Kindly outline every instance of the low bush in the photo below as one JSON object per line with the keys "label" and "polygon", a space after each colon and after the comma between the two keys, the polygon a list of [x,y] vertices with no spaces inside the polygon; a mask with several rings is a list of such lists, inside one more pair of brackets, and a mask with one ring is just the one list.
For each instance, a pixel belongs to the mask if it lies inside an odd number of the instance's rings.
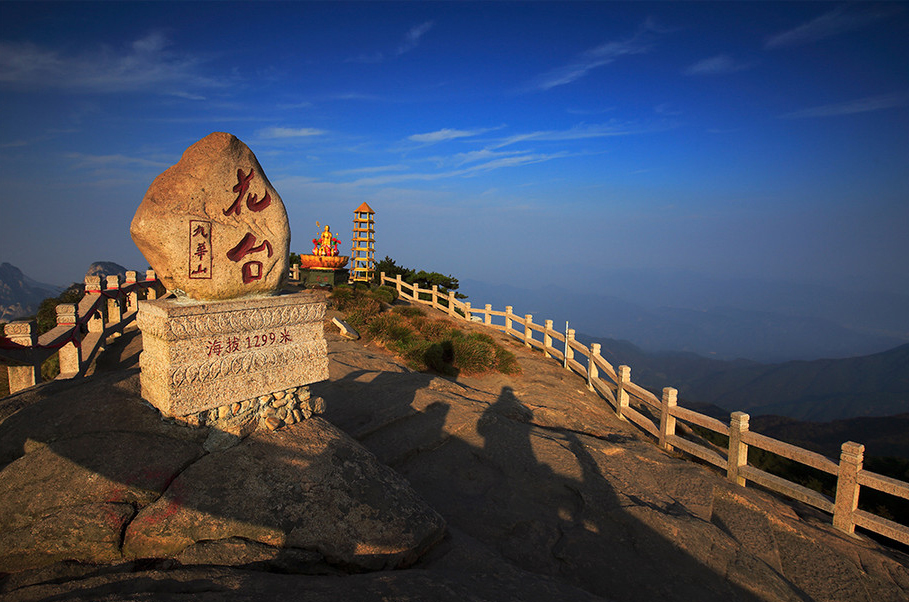
{"label": "low bush", "polygon": [[468,374],[478,374],[495,370],[508,374],[519,373],[520,368],[514,355],[499,345],[491,336],[481,333],[464,333],[445,320],[435,320],[428,317],[422,308],[410,306],[397,306],[386,312],[388,293],[382,289],[363,289],[346,286],[339,286],[334,289],[331,298],[337,308],[344,313],[349,323],[404,358],[413,369],[428,370],[447,375]]}
{"label": "low bush", "polygon": [[416,306],[402,305],[393,308],[393,312],[397,313],[409,318],[424,317],[426,316],[426,312],[422,309]]}

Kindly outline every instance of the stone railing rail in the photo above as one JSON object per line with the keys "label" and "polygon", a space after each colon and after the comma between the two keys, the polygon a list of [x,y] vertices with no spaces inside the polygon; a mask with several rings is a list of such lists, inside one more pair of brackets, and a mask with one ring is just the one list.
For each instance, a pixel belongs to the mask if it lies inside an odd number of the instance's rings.
{"label": "stone railing rail", "polygon": [[38,337],[36,320],[10,322],[5,327],[5,336],[0,338],[0,357],[8,363],[10,394],[35,385],[41,380],[40,365],[55,353],[59,354],[60,373],[56,379],[69,379],[82,376],[109,339],[122,333],[124,328],[136,319],[139,299],[156,299],[164,290],[153,270],[146,270],[145,280],[138,280],[136,271],[127,271],[125,281],[121,283],[119,275],[85,277],[85,293],[78,304],[61,304],[56,307],[56,327]]}
{"label": "stone railing rail", "polygon": [[[726,473],[728,480],[743,487],[749,481],[832,514],[834,528],[853,534],[856,526],[909,545],[909,527],[857,508],[860,488],[865,487],[909,500],[909,483],[871,472],[863,469],[864,445],[852,442],[843,443],[839,463],[824,456],[748,430],[749,415],[742,412],[732,412],[729,424],[677,405],[677,389],[665,387],[660,398],[631,381],[631,368],[623,365],[614,367],[600,355],[601,345],[594,342],[588,347],[575,340],[575,331],[566,327],[564,332],[554,329],[552,320],[545,320],[543,324],[534,323],[532,314],[518,316],[509,305],[502,311],[494,311],[488,303],[483,309],[473,308],[470,303],[457,300],[453,292],[440,293],[437,286],[427,289],[404,282],[399,275],[392,279],[383,272],[380,277],[380,284],[394,287],[401,298],[427,305],[447,313],[451,318],[482,323],[523,341],[525,346],[536,348],[586,379],[588,388],[596,392],[611,405],[618,416],[634,424],[653,437],[664,451],[679,450],[717,467]],[[748,463],[748,447],[755,447],[834,476],[836,480],[836,493],[833,499],[821,493],[754,467]],[[688,423],[728,437],[728,446],[724,448],[711,444],[693,433]],[[493,324],[492,317],[504,317],[504,324]],[[580,362],[578,356],[586,359],[586,365]]]}

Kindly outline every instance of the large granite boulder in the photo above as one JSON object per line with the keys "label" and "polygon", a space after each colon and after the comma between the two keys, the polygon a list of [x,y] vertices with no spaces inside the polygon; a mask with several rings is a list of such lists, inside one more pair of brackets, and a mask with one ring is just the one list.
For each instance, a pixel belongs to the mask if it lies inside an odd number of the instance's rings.
{"label": "large granite boulder", "polygon": [[239,538],[276,547],[316,551],[332,564],[371,570],[390,569],[411,563],[444,536],[445,521],[414,493],[407,482],[343,432],[320,418],[313,418],[278,431],[257,431],[241,444],[223,452],[210,454],[188,468],[173,481],[163,497],[143,509],[125,530],[124,555],[132,558],[176,556],[195,543]]}
{"label": "large granite boulder", "polygon": [[276,431],[260,430],[230,449],[207,452],[206,440],[218,435],[216,429],[194,429],[161,420],[158,412],[140,400],[137,373],[99,375],[82,381],[53,382],[0,401],[0,599],[4,574],[39,569],[58,563],[117,564],[131,559],[176,558],[184,565],[226,564],[302,573],[395,568],[414,562],[444,536],[445,521],[420,498],[402,477],[377,461],[374,455],[326,421],[314,417]]}
{"label": "large granite boulder", "polygon": [[166,288],[194,299],[217,300],[272,293],[280,289],[287,277],[290,231],[285,206],[251,150],[232,134],[219,132],[211,134],[188,148],[178,163],[166,170],[153,181],[134,216],[130,230],[134,241]]}

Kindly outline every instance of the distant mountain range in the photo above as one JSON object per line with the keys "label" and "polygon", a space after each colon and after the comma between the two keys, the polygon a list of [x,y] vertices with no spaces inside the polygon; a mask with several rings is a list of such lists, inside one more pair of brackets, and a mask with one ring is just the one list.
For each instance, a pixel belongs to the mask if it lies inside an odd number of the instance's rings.
{"label": "distant mountain range", "polygon": [[586,344],[600,342],[601,354],[614,365],[628,364],[632,369],[632,381],[658,394],[666,385],[678,389],[680,404],[703,411],[705,406],[721,407],[727,417],[730,411],[744,411],[754,416],[773,415],[808,421],[827,421],[859,417],[877,417],[909,413],[909,344],[876,354],[852,358],[797,361],[769,364],[741,360],[725,361],[701,357],[690,353],[648,353],[626,341],[616,341],[579,333],[578,340]]}
{"label": "distant mountain range", "polygon": [[[773,427],[798,431],[793,421],[829,421],[909,413],[909,345],[903,337],[874,334],[887,329],[853,329],[827,318],[806,318],[788,313],[726,307],[703,310],[669,307],[674,297],[669,293],[658,300],[668,306],[644,305],[609,296],[584,294],[553,287],[534,290],[463,280],[461,287],[475,306],[491,303],[497,311],[511,304],[518,315],[533,314],[536,324],[552,318],[557,329],[563,330],[567,319],[582,343],[600,342],[603,356],[614,365],[631,365],[633,381],[658,394],[665,386],[677,387],[681,404],[728,418],[729,411],[745,411],[753,416],[774,415]],[[892,333],[905,326],[897,307],[891,314]],[[678,300],[693,304],[690,291]],[[805,291],[793,291],[790,300],[802,295]],[[834,315],[828,304],[825,315]]]}
{"label": "distant mountain range", "polygon": [[706,357],[727,360],[742,358],[763,362],[779,362],[798,359],[841,358],[873,354],[909,342],[909,297],[848,293],[806,286],[733,281],[726,290],[715,281],[696,281],[684,288],[680,278],[654,277],[651,282],[631,287],[632,278],[624,275],[614,283],[607,279],[592,284],[622,293],[623,297],[582,292],[571,288],[551,287],[529,289],[462,279],[461,289],[477,307],[490,302],[498,311],[511,304],[518,315],[533,314],[537,323],[550,318],[561,329],[567,319],[574,330],[603,338],[630,341],[647,352],[691,352]]}
{"label": "distant mountain range", "polygon": [[[23,274],[20,269],[8,263],[1,263],[0,268],[0,322],[6,322],[25,317],[34,315],[45,298],[58,296],[66,287],[42,283],[36,281]],[[110,275],[119,274],[121,278],[125,276],[126,268],[114,262],[95,262],[89,266],[85,276],[98,275]]]}
{"label": "distant mountain range", "polygon": [[62,292],[63,287],[38,282],[24,275],[17,267],[5,262],[0,265],[0,321],[6,322],[34,314],[40,304],[45,298],[55,296]]}

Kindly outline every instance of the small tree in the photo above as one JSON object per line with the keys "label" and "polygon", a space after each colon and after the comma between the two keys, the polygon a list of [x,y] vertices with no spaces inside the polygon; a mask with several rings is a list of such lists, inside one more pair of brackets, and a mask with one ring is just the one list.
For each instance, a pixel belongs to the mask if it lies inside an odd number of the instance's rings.
{"label": "small tree", "polygon": [[[401,275],[402,279],[409,284],[417,284],[422,288],[430,288],[437,285],[441,292],[446,294],[450,291],[456,291],[459,286],[458,280],[452,276],[446,276],[437,272],[427,272],[423,270],[418,271],[400,266],[387,255],[383,260],[377,262],[375,270],[377,283],[382,272],[391,277]],[[466,295],[455,293],[457,299],[466,299]]]}
{"label": "small tree", "polygon": [[82,298],[84,294],[84,284],[73,283],[58,296],[44,299],[41,303],[36,315],[38,330],[38,334],[43,334],[54,328],[57,324],[56,319],[56,308],[58,304],[67,303],[77,304]]}

